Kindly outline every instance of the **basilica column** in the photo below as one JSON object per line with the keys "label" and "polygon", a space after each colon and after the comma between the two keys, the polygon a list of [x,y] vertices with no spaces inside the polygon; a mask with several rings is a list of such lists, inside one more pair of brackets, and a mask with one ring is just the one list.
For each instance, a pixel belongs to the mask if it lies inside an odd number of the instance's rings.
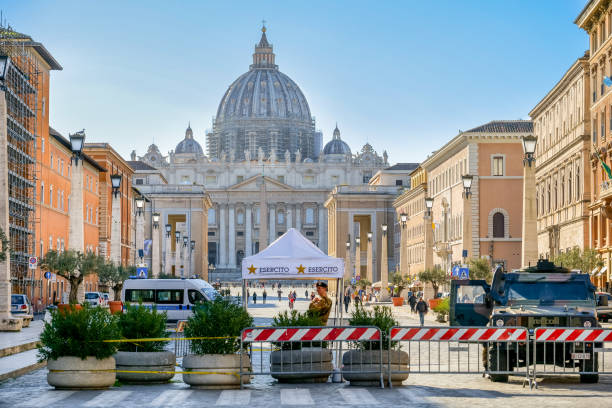
{"label": "basilica column", "polygon": [[235,204],[229,204],[229,217],[228,223],[229,228],[228,247],[229,247],[228,252],[228,268],[236,268],[236,259],[235,240],[236,236],[235,227]]}
{"label": "basilica column", "polygon": [[323,252],[327,253],[327,230],[326,226],[327,226],[325,214],[325,209],[322,204],[318,204],[318,227],[319,237],[318,241],[319,243],[319,247]]}
{"label": "basilica column", "polygon": [[296,213],[296,229],[301,232],[301,209],[300,204],[296,204],[295,215]]}
{"label": "basilica column", "polygon": [[252,203],[246,203],[245,210],[245,257],[252,256],[252,209],[253,211]]}
{"label": "basilica column", "polygon": [[276,232],[275,228],[276,224],[276,218],[275,207],[272,203],[269,207],[270,214],[269,221],[269,243],[273,242],[276,238]]}
{"label": "basilica column", "polygon": [[219,263],[218,267],[223,268],[227,267],[227,258],[226,235],[226,225],[225,221],[226,211],[226,204],[222,203],[219,206]]}
{"label": "basilica column", "polygon": [[164,272],[167,276],[172,275],[172,235],[171,231],[167,232],[166,231],[165,242],[165,259]]}
{"label": "basilica column", "polygon": [[175,234],[175,276],[178,277],[183,277],[182,271],[181,268],[181,256],[182,248],[180,233],[179,235]]}
{"label": "basilica column", "polygon": [[293,227],[292,216],[293,212],[292,209],[292,205],[290,204],[288,204],[286,208],[286,230],[288,230]]}
{"label": "basilica column", "polygon": [[153,213],[153,219],[151,235],[152,237],[152,253],[151,270],[151,274],[153,278],[158,278],[160,273],[160,249],[162,233],[162,229],[159,224],[160,213]]}

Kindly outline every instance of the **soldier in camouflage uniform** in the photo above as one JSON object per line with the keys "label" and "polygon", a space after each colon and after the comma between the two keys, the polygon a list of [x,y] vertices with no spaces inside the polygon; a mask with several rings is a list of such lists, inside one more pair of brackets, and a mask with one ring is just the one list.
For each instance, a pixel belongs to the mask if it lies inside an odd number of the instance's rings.
{"label": "soldier in camouflage uniform", "polygon": [[309,306],[309,311],[312,311],[320,317],[322,325],[326,325],[332,307],[332,303],[331,299],[327,296],[328,287],[327,283],[323,282],[318,282],[316,285],[317,292],[320,297],[313,299]]}

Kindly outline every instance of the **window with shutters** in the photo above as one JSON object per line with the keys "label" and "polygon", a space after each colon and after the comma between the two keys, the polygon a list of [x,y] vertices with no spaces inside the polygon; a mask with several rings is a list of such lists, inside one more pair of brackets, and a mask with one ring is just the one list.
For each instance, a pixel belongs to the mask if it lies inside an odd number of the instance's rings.
{"label": "window with shutters", "polygon": [[504,215],[500,212],[498,212],[493,215],[493,238],[504,238],[504,227],[505,219]]}
{"label": "window with shutters", "polygon": [[493,156],[492,159],[492,175],[495,176],[504,176],[504,157],[502,156]]}

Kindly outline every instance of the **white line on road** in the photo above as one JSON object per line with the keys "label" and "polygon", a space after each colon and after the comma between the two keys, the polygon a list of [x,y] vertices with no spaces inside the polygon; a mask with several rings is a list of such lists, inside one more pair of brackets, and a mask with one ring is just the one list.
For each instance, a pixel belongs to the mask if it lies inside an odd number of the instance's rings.
{"label": "white line on road", "polygon": [[246,406],[250,404],[251,394],[251,390],[223,390],[217,400],[215,405],[220,406]]}
{"label": "white line on road", "polygon": [[346,403],[353,405],[378,404],[378,402],[372,395],[368,390],[361,388],[351,388],[349,389],[345,388],[341,388],[339,391]]}
{"label": "white line on road", "polygon": [[309,389],[281,389],[281,405],[315,405],[310,393]]}
{"label": "white line on road", "polygon": [[43,393],[37,397],[29,400],[24,401],[16,406],[34,406],[32,407],[48,406],[65,399],[75,393],[75,391],[61,391],[51,390]]}
{"label": "white line on road", "polygon": [[95,397],[88,401],[81,406],[88,407],[108,407],[117,404],[123,400],[130,395],[133,391],[116,391],[105,391],[99,394]]}
{"label": "white line on road", "polygon": [[416,404],[427,404],[431,402],[428,397],[432,395],[430,393],[424,390],[417,387],[412,386],[409,388],[398,388],[397,390],[410,402]]}
{"label": "white line on road", "polygon": [[153,407],[170,406],[176,406],[180,404],[186,400],[190,395],[194,391],[190,390],[183,390],[171,390],[165,391],[155,398],[149,405]]}

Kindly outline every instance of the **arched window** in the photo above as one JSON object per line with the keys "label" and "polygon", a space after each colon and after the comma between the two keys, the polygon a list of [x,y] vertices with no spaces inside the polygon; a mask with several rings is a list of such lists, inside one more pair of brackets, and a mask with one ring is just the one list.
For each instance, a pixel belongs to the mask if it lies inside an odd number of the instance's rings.
{"label": "arched window", "polygon": [[575,185],[576,195],[576,200],[580,200],[580,169],[579,165],[576,169],[576,181]]}
{"label": "arched window", "polygon": [[493,215],[493,238],[504,238],[504,227],[505,219],[504,215],[500,212],[498,212]]}
{"label": "arched window", "polygon": [[572,174],[570,170],[568,177],[568,201],[571,203],[573,201],[572,190]]}

